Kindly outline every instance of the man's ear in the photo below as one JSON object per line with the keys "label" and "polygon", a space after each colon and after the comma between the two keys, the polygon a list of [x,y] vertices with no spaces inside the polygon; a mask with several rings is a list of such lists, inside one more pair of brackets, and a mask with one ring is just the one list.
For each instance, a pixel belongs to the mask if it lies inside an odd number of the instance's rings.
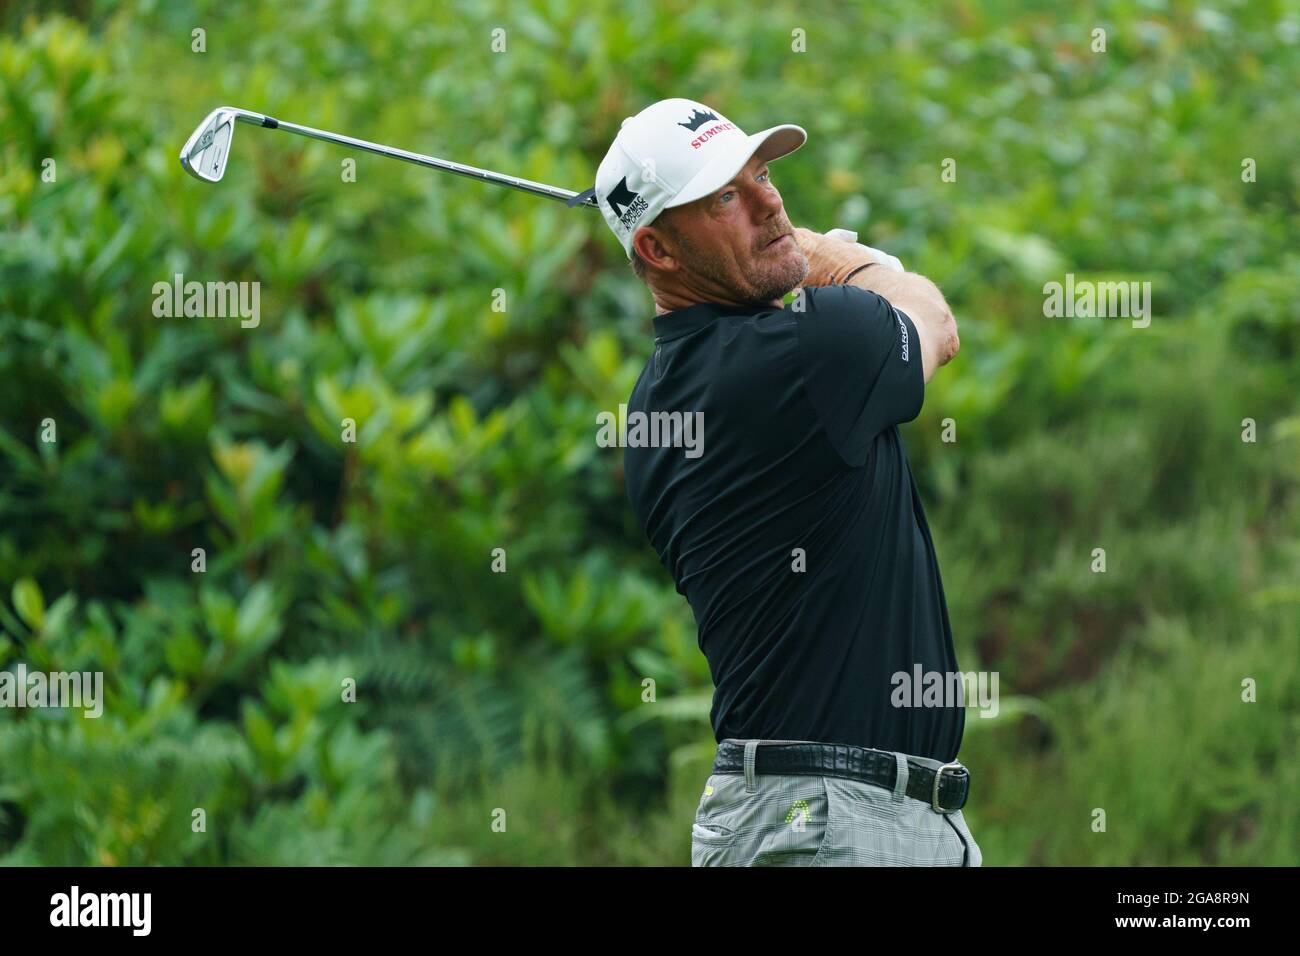
{"label": "man's ear", "polygon": [[664,234],[652,226],[646,226],[637,230],[633,240],[633,249],[646,265],[661,271],[671,271],[677,268],[677,260],[671,251],[664,244]]}

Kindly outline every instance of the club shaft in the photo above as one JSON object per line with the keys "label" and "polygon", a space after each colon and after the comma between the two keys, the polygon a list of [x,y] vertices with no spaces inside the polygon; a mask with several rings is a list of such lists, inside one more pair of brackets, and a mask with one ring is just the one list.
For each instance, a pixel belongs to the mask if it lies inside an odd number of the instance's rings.
{"label": "club shaft", "polygon": [[[303,136],[409,162],[418,165],[503,186],[546,198],[567,202],[579,194],[573,191],[450,161],[272,118],[259,114],[241,111],[237,116],[239,121],[253,125],[277,129]],[[590,199],[578,205],[595,209],[595,202]]]}

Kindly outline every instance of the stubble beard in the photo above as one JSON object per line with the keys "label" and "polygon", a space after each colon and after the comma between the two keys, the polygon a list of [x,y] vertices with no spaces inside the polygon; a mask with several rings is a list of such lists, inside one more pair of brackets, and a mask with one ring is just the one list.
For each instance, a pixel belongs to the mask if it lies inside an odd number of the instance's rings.
{"label": "stubble beard", "polygon": [[782,298],[801,283],[808,273],[809,264],[803,251],[796,246],[794,256],[787,255],[776,258],[767,257],[760,250],[754,267],[749,274],[736,277],[730,271],[727,263],[710,249],[701,248],[684,234],[678,233],[674,237],[689,258],[692,270],[715,285],[728,290],[733,298],[746,304],[763,305]]}
{"label": "stubble beard", "polygon": [[809,271],[809,264],[803,251],[796,247],[794,256],[783,256],[777,261],[765,265],[760,274],[754,277],[754,293],[751,302],[766,303],[782,298],[801,283]]}

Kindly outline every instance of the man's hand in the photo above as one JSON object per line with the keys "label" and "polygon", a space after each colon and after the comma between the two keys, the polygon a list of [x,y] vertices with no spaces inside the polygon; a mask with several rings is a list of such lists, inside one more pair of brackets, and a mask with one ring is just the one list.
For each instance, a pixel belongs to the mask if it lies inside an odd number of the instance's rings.
{"label": "man's hand", "polygon": [[864,264],[877,262],[876,258],[856,244],[820,234],[804,228],[796,227],[793,236],[809,262],[809,271],[802,284],[805,288],[840,284],[847,275]]}
{"label": "man's hand", "polygon": [[836,239],[855,244],[858,249],[873,257],[878,263],[900,273],[905,271],[899,259],[883,251],[863,244],[858,241],[857,233],[846,229],[839,228],[830,230],[824,235],[828,238]]}

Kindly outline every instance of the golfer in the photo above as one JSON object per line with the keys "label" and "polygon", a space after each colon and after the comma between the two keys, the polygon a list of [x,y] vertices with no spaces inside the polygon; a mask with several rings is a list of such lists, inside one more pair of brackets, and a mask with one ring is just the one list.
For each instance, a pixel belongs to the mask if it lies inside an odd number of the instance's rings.
{"label": "golfer", "polygon": [[[971,778],[956,759],[964,728],[964,703],[908,687],[917,674],[939,674],[946,688],[958,670],[934,546],[897,426],[918,416],[927,380],[959,350],[954,318],[937,286],[870,247],[791,226],[769,165],[806,142],[803,128],[783,124],[749,136],[715,110],[693,100],[666,99],[625,120],[598,170],[594,192],[602,214],[655,299],[654,348],[628,402],[627,415],[666,424],[627,438],[625,470],[628,497],[641,526],[693,611],[716,690],[710,714],[718,749],[691,828],[693,866],[980,865],[983,857],[961,814]],[[689,449],[667,424],[698,421]]]}

